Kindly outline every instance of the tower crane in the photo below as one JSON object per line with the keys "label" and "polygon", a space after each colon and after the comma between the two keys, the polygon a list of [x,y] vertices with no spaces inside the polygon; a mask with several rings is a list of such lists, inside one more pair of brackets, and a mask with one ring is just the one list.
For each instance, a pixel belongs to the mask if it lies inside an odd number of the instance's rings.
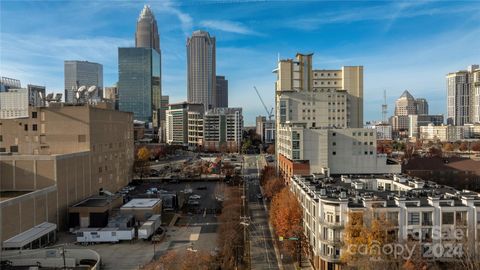
{"label": "tower crane", "polygon": [[269,111],[262,98],[258,90],[257,90],[256,86],[253,86],[263,106],[267,114],[269,121],[273,116],[273,108],[269,109],[271,110]]}

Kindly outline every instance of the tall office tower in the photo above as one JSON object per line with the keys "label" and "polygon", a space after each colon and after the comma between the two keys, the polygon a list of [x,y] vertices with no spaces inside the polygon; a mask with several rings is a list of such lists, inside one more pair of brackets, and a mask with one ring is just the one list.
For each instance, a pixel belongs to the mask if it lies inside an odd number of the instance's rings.
{"label": "tall office tower", "polygon": [[64,86],[65,102],[71,103],[75,101],[75,95],[74,90],[81,86],[98,86],[97,97],[100,98],[103,96],[103,65],[96,63],[87,61],[67,60],[64,63]]}
{"label": "tall office tower", "polygon": [[160,129],[159,133],[160,141],[162,142],[166,142],[166,112],[169,108],[169,96],[167,95],[162,95],[161,98],[160,117]]}
{"label": "tall office tower", "polygon": [[410,94],[408,90],[405,90],[401,96],[396,100],[395,105],[395,112],[394,116],[390,119],[394,133],[399,133],[397,132],[408,130],[409,124],[409,115],[417,115],[417,104],[415,98]]}
{"label": "tall office tower", "polygon": [[472,122],[475,123],[480,123],[480,68],[476,69],[473,73],[473,107],[472,111],[473,117]]}
{"label": "tall office tower", "polygon": [[478,65],[472,65],[467,68],[469,69],[450,73],[446,75],[447,83],[447,123],[458,126],[468,123],[473,123],[480,119],[478,107],[479,96],[473,79],[480,69]]}
{"label": "tall office tower", "polygon": [[164,121],[166,120],[165,115],[167,109],[168,111],[169,100],[169,96],[167,95],[162,95],[161,98],[161,102],[160,117],[160,121]]}
{"label": "tall office tower", "polygon": [[419,115],[428,115],[429,109],[427,100],[424,98],[418,98],[416,99],[415,100],[416,108],[418,116]]}
{"label": "tall office tower", "polygon": [[193,103],[200,103],[204,105],[205,110],[215,107],[216,103],[216,54],[215,37],[211,37],[208,32],[198,30],[194,32],[191,37],[187,38],[186,49],[187,47],[187,87],[188,91],[187,96],[188,102]]}
{"label": "tall office tower", "polygon": [[216,107],[228,107],[228,80],[225,79],[225,76],[216,76]]}
{"label": "tall office tower", "polygon": [[137,22],[137,26],[135,36],[135,46],[138,48],[150,48],[154,49],[159,53],[161,53],[160,48],[160,42],[156,20],[149,6],[146,4],[141,12]]}
{"label": "tall office tower", "polygon": [[137,22],[136,41],[136,48],[118,48],[119,70],[119,79],[118,83],[119,99],[119,109],[122,111],[134,112],[134,119],[147,122],[152,122],[154,127],[160,126],[161,90],[161,51],[159,45],[158,31],[155,18],[149,7],[145,6],[141,12]]}

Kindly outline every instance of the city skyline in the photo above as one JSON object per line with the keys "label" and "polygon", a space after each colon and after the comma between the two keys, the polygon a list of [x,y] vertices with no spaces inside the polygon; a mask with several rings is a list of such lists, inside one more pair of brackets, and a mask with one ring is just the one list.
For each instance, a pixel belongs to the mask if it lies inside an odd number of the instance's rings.
{"label": "city skyline", "polygon": [[[314,52],[317,57],[313,65],[319,68],[332,68],[345,65],[363,65],[365,81],[365,121],[381,119],[382,92],[386,88],[389,107],[389,115],[393,115],[394,101],[406,88],[415,96],[422,96],[428,100],[432,114],[446,114],[446,74],[477,63],[480,56],[480,51],[464,49],[479,47],[480,41],[476,36],[480,35],[479,18],[474,15],[480,11],[480,3],[413,2],[349,3],[318,3],[252,2],[221,5],[209,2],[201,2],[197,4],[172,2],[110,2],[50,2],[46,3],[22,1],[18,2],[2,2],[1,17],[2,50],[0,73],[4,76],[20,79],[24,85],[29,83],[47,86],[47,90],[61,93],[63,88],[63,60],[74,59],[91,61],[104,65],[104,87],[112,86],[118,79],[117,62],[117,47],[134,47],[133,35],[137,17],[144,4],[150,4],[158,22],[158,29],[162,37],[162,52],[163,94],[170,95],[173,102],[186,100],[186,66],[185,39],[195,30],[201,29],[209,32],[217,38],[217,73],[226,75],[229,80],[230,106],[244,106],[245,125],[254,125],[255,116],[265,114],[259,100],[249,100],[254,91],[253,85],[257,86],[269,106],[275,105],[273,93],[275,77],[271,72],[279,55],[284,58],[297,52]],[[303,17],[286,16],[294,6]],[[58,15],[48,18],[34,15],[40,12]],[[19,21],[8,20],[15,15],[29,19]],[[312,8],[312,4],[316,4],[319,8]],[[215,14],[214,20],[209,14]]]}

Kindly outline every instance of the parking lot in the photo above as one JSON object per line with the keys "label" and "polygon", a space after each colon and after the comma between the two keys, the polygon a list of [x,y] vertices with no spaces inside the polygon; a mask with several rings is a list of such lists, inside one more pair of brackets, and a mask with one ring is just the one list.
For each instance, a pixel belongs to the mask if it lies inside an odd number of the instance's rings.
{"label": "parking lot", "polygon": [[[155,256],[157,257],[169,250],[182,249],[187,249],[200,250],[208,252],[214,252],[216,248],[218,223],[217,222],[217,214],[221,209],[221,202],[216,200],[216,196],[222,198],[225,184],[217,181],[189,181],[174,183],[158,180],[144,180],[135,184],[135,189],[129,192],[128,196],[132,198],[149,197],[160,197],[161,194],[168,193],[176,194],[178,198],[178,208],[172,211],[164,212],[162,216],[162,223],[166,230],[166,237],[158,246]],[[173,227],[170,221],[176,213],[178,218]],[[198,202],[193,205],[193,201]],[[157,191],[152,193],[151,190]]]}

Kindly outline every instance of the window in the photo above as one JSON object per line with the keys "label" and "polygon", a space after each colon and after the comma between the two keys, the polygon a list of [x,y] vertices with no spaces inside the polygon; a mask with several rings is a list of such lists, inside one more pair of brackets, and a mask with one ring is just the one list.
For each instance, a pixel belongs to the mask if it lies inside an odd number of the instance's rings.
{"label": "window", "polygon": [[0,142],[4,141],[3,140],[3,135],[0,135]]}
{"label": "window", "polygon": [[336,142],[333,142],[332,145],[335,146],[336,146]]}
{"label": "window", "polygon": [[37,124],[33,124],[32,126],[32,130],[35,131],[37,131]]}
{"label": "window", "polygon": [[408,225],[419,225],[420,223],[420,216],[419,212],[410,212],[412,213],[408,213]]}
{"label": "window", "polygon": [[333,131],[332,136],[336,136],[336,133],[334,132]]}
{"label": "window", "polygon": [[32,112],[32,118],[37,118],[37,112]]}
{"label": "window", "polygon": [[467,224],[466,215],[467,217],[467,212],[465,211],[458,211],[455,213],[456,219],[456,225],[466,226]]}
{"label": "window", "polygon": [[26,123],[24,126],[24,131],[28,131],[28,125]]}
{"label": "window", "polygon": [[422,215],[422,225],[427,226],[431,226],[432,224],[432,212],[423,212]]}
{"label": "window", "polygon": [[445,225],[453,225],[454,223],[454,213],[452,212],[443,212],[442,215],[442,224]]}
{"label": "window", "polygon": [[335,150],[333,153],[332,151],[332,155],[336,155],[336,154]]}
{"label": "window", "polygon": [[17,153],[18,151],[18,145],[13,145],[11,146],[10,147],[10,152],[13,153]]}

